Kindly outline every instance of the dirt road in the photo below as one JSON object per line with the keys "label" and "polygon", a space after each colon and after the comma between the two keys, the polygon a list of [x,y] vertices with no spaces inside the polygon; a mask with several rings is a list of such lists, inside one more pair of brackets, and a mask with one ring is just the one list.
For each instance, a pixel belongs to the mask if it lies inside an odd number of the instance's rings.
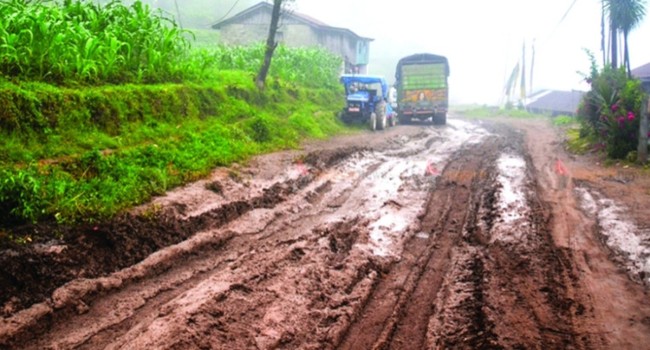
{"label": "dirt road", "polygon": [[646,289],[650,280],[650,232],[645,224],[650,213],[650,181],[633,169],[599,167],[592,158],[568,156],[563,150],[560,137],[546,121],[468,121],[451,117],[446,126],[415,125],[309,144],[304,151],[284,152],[261,157],[244,166],[216,170],[210,178],[172,192],[109,224],[66,230],[61,240],[39,244],[29,249],[5,249],[0,256],[6,269],[0,276],[0,285],[6,294],[1,300],[0,347],[22,349],[557,349],[641,349],[650,344],[650,305]]}

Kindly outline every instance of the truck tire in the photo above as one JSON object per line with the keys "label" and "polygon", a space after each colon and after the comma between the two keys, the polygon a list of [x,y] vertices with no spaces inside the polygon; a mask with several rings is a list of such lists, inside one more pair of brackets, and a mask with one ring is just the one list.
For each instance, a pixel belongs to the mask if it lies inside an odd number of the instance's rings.
{"label": "truck tire", "polygon": [[371,130],[374,131],[377,129],[377,117],[376,113],[372,112],[369,118],[369,125]]}
{"label": "truck tire", "polygon": [[387,123],[386,103],[384,101],[380,101],[375,107],[375,113],[377,117],[377,128],[378,130],[382,130],[386,129]]}
{"label": "truck tire", "polygon": [[432,119],[434,124],[439,125],[445,125],[446,123],[446,113],[442,113],[444,114],[438,114],[434,115]]}

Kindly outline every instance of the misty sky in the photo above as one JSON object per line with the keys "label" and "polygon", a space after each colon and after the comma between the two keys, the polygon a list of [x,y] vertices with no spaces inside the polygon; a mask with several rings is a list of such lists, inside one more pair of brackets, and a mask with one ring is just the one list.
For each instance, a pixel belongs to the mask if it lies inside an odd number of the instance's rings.
{"label": "misty sky", "polygon": [[[505,81],[521,56],[523,41],[527,41],[527,55],[530,62],[532,40],[536,42],[534,90],[549,88],[561,90],[588,89],[577,71],[589,72],[589,59],[582,48],[589,48],[601,62],[600,41],[600,0],[577,0],[565,19],[560,21],[574,0],[410,0],[388,1],[366,0],[295,0],[294,9],[331,25],[348,28],[360,35],[376,39],[371,44],[369,73],[386,75],[393,83],[394,67],[400,57],[419,52],[429,52],[447,56],[451,65],[450,93],[451,103],[479,103],[496,104],[500,103]],[[646,18],[644,22],[630,34],[631,62],[632,68],[650,62],[650,41],[642,39],[650,37],[650,18]]]}

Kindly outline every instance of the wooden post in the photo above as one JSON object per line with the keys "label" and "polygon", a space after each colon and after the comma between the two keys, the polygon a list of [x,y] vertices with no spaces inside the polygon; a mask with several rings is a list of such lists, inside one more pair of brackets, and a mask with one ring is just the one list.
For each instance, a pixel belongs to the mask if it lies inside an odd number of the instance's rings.
{"label": "wooden post", "polygon": [[639,140],[637,153],[638,159],[637,159],[640,164],[644,164],[647,162],[648,154],[648,117],[650,105],[648,99],[646,97],[641,111],[639,131]]}

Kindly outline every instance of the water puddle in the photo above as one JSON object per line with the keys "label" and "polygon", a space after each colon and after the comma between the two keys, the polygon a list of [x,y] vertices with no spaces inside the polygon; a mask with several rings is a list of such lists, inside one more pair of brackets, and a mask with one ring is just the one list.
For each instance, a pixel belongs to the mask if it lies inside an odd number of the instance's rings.
{"label": "water puddle", "polygon": [[603,197],[600,193],[583,187],[574,189],[580,201],[581,207],[587,214],[595,218],[600,232],[603,236],[608,247],[622,257],[628,271],[633,275],[639,278],[646,284],[650,284],[650,231],[641,229],[627,218],[625,213],[628,209],[610,199]]}
{"label": "water puddle", "polygon": [[509,154],[502,154],[497,163],[498,174],[497,180],[501,187],[497,195],[498,197],[497,207],[499,215],[499,220],[495,223],[494,228],[493,240],[509,241],[520,240],[523,236],[523,228],[530,226],[526,219],[530,210],[526,202],[525,186],[526,176],[526,162],[522,157]]}

